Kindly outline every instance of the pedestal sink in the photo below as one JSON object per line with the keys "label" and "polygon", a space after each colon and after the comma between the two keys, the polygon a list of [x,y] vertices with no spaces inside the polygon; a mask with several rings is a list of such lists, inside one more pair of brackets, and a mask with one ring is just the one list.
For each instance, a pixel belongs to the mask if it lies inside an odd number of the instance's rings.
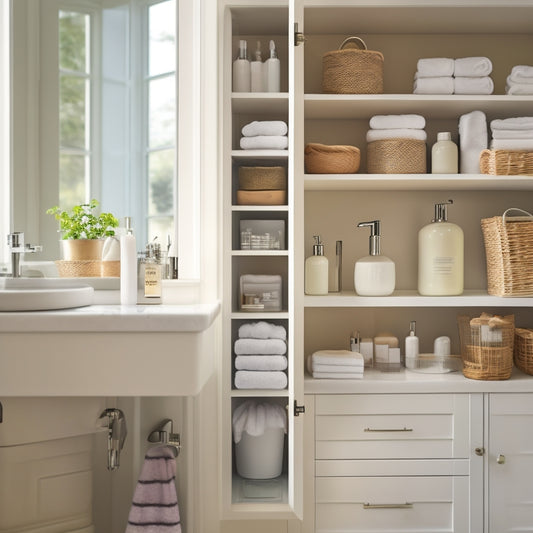
{"label": "pedestal sink", "polygon": [[19,311],[38,311],[73,308],[92,305],[94,289],[90,286],[72,279],[56,278],[0,278],[0,311],[6,312]]}

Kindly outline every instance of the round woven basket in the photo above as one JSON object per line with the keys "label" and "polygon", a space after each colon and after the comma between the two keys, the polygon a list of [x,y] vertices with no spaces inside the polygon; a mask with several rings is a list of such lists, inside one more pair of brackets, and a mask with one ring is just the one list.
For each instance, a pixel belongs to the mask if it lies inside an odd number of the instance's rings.
{"label": "round woven basket", "polygon": [[383,66],[384,58],[382,52],[349,48],[327,52],[323,57],[322,89],[324,93],[341,94],[383,94]]}
{"label": "round woven basket", "polygon": [[245,167],[243,166],[238,168],[238,173],[239,189],[244,190],[281,190],[286,189],[287,185],[286,172],[284,167],[278,166],[267,167],[263,166]]}
{"label": "round woven basket", "polygon": [[346,174],[355,173],[359,170],[360,162],[360,151],[357,147],[346,145],[327,145],[316,143],[308,143],[305,148],[305,165],[306,173],[315,174]]}
{"label": "round woven basket", "polygon": [[367,172],[374,174],[425,174],[427,170],[426,161],[426,142],[419,140],[399,138],[397,139],[389,139],[374,141],[367,144]]}

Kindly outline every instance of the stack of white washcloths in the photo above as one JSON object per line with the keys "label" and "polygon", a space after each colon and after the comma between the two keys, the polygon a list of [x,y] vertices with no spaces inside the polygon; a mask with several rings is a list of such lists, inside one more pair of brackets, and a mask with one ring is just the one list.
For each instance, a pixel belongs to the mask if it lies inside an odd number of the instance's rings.
{"label": "stack of white washcloths", "polygon": [[475,174],[480,174],[480,155],[482,151],[488,147],[488,136],[487,121],[485,113],[479,110],[476,110],[460,116],[458,129],[459,133],[460,163],[460,173],[466,174],[470,173]]}
{"label": "stack of white washcloths", "polygon": [[402,138],[405,139],[412,139],[426,141],[427,135],[424,129],[426,122],[423,116],[411,114],[406,114],[402,115],[376,115],[371,118],[369,122],[370,130],[367,130],[366,141],[371,142],[381,140]]}
{"label": "stack of white washcloths", "polygon": [[240,147],[244,150],[283,150],[288,148],[288,138],[287,136],[288,128],[286,123],[282,121],[253,121],[242,128],[241,132],[243,137],[240,140]]}
{"label": "stack of white washcloths", "polygon": [[490,125],[492,132],[492,140],[489,148],[495,150],[506,150],[533,151],[533,117],[516,117],[505,119],[496,119],[491,121]]}
{"label": "stack of white washcloths", "polygon": [[240,389],[285,389],[287,385],[287,375],[285,371],[288,365],[287,356],[286,329],[281,325],[260,321],[242,324],[238,329],[238,338],[234,343],[235,361],[235,388]]}
{"label": "stack of white washcloths", "polygon": [[506,80],[506,94],[511,95],[533,95],[533,66],[522,65],[518,65],[513,67],[510,74]]}
{"label": "stack of white washcloths", "polygon": [[491,95],[495,87],[490,75],[492,71],[492,63],[488,57],[466,57],[464,58],[423,58],[418,60],[414,83],[413,94],[459,94],[466,95],[470,94],[481,95]]}
{"label": "stack of white washcloths", "polygon": [[364,370],[364,359],[361,353],[345,350],[320,350],[315,352],[307,358],[307,369],[313,378],[338,379],[362,379]]}

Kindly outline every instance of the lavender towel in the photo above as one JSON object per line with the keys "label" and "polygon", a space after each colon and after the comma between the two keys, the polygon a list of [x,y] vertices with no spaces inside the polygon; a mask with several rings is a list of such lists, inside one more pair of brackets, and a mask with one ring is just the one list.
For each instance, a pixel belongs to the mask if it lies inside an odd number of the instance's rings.
{"label": "lavender towel", "polygon": [[158,446],[148,450],[134,494],[125,533],[182,533],[175,483],[176,462],[172,451],[168,446]]}

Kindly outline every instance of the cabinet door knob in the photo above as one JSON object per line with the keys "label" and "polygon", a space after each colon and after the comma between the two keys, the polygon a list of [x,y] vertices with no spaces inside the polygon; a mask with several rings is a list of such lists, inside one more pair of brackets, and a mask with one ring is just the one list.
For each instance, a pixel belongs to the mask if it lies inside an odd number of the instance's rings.
{"label": "cabinet door knob", "polygon": [[503,454],[499,454],[496,460],[497,463],[500,464],[504,464],[505,462],[505,456]]}
{"label": "cabinet door knob", "polygon": [[485,452],[485,449],[482,447],[476,447],[474,451],[477,456],[483,456]]}

